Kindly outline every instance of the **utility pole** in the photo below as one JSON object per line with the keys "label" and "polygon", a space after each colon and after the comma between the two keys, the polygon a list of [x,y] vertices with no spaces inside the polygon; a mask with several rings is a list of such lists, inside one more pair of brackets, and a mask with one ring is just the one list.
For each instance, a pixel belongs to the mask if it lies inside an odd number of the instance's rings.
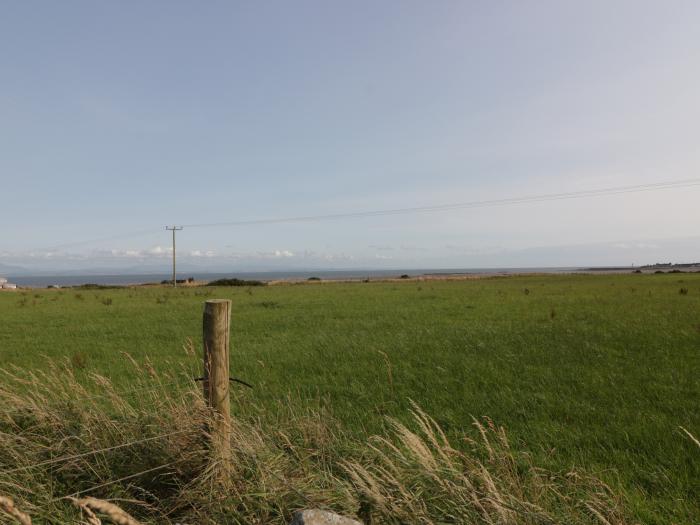
{"label": "utility pole", "polygon": [[172,232],[172,279],[173,287],[176,287],[176,231],[182,230],[184,228],[181,226],[174,226],[170,227],[166,226],[165,229]]}

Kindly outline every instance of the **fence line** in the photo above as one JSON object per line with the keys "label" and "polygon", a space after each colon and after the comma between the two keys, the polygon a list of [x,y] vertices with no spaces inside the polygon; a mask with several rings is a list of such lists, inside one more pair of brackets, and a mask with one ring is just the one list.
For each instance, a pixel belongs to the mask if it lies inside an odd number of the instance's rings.
{"label": "fence line", "polygon": [[[229,368],[230,300],[206,301],[204,319],[204,358],[203,393],[208,406],[211,407],[216,417],[206,428],[181,430],[135,440],[103,448],[41,461],[31,464],[0,471],[0,477],[20,472],[96,455],[178,435],[202,432],[211,440],[211,458],[218,474],[222,478],[227,475],[230,454],[231,424],[229,416],[229,387],[230,383]],[[68,499],[153,472],[161,471],[185,461],[187,457],[182,457],[173,461],[112,480],[56,498],[50,499],[48,503]],[[117,391],[112,388],[111,380],[107,385],[108,393],[72,398],[76,400],[83,400],[113,397],[154,390],[177,384],[185,386],[185,381],[180,379],[164,382],[157,378],[157,384],[127,390]],[[191,377],[186,379],[193,384],[196,379]],[[72,386],[63,384],[64,389]]]}
{"label": "fence line", "polygon": [[[101,398],[108,398],[114,395],[122,396],[134,393],[152,391],[165,386],[170,386],[178,384],[187,385],[187,383],[178,381],[172,381],[170,382],[160,383],[157,385],[142,388],[127,390],[113,391],[112,394],[98,394],[89,396],[85,396],[73,398],[76,401],[83,401]],[[31,441],[31,439],[23,435],[14,433],[10,434],[6,432],[0,431],[0,435],[20,440]],[[193,381],[197,381],[196,377]],[[0,472],[1,475],[4,472]]]}
{"label": "fence line", "polygon": [[29,470],[43,466],[59,463],[70,460],[115,450],[168,437],[175,435],[194,432],[192,430],[182,430],[132,441],[109,447],[107,447],[78,454],[56,458],[37,463],[0,472],[0,475],[9,474],[22,471]]}

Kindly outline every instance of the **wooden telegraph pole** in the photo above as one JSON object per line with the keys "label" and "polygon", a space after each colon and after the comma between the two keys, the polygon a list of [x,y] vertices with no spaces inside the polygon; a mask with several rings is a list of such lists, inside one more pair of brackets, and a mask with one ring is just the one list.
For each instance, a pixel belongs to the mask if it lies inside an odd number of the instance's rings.
{"label": "wooden telegraph pole", "polygon": [[212,450],[222,466],[220,473],[225,475],[230,455],[230,440],[231,430],[229,384],[229,356],[231,301],[220,299],[206,300],[203,313],[204,368],[203,385],[204,395],[208,405],[213,409],[214,419],[210,431],[212,442]]}
{"label": "wooden telegraph pole", "polygon": [[176,231],[179,231],[183,229],[183,227],[174,226],[170,227],[166,226],[165,229],[172,232],[172,279],[173,287],[176,287]]}

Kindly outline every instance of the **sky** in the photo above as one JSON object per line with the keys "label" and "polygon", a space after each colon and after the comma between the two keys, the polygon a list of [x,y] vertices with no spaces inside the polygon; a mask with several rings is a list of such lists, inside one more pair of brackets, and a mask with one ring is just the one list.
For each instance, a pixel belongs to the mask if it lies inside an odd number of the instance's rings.
{"label": "sky", "polygon": [[[418,1],[114,2],[68,0],[4,2],[0,19],[0,268],[168,268],[172,237],[163,227],[436,205],[700,178],[700,26],[700,3],[693,1],[542,1],[532,2]],[[649,192],[430,213],[249,226],[187,227],[178,234],[177,252],[182,264],[204,269],[355,268],[445,268],[602,265],[700,260],[700,186]]]}

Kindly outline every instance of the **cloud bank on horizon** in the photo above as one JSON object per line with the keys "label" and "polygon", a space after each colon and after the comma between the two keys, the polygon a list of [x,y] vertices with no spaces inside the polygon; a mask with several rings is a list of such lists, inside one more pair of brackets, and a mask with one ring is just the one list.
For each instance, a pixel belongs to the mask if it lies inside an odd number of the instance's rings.
{"label": "cloud bank on horizon", "polygon": [[[234,3],[178,4],[167,2],[99,4],[85,0],[63,5],[15,3],[5,6],[0,23],[0,71],[0,200],[0,266],[47,269],[163,267],[171,256],[170,235],[162,226],[411,207],[687,179],[700,175],[700,68],[700,35],[696,29],[700,3],[682,0],[660,3],[591,1],[580,5],[555,2],[489,4],[360,1],[346,5],[309,1],[243,5]],[[371,267],[426,268],[606,265],[700,260],[695,225],[700,218],[699,187],[512,206],[310,223],[186,229],[178,233],[178,255],[184,264],[215,270],[223,268]],[[153,230],[136,238],[122,233]],[[114,237],[81,245],[83,240]]]}
{"label": "cloud bank on horizon", "polygon": [[[178,253],[178,267],[184,272],[235,272],[311,270],[386,269],[450,269],[617,266],[638,266],[660,262],[697,262],[695,246],[700,245],[700,237],[659,239],[654,242],[645,241],[574,245],[543,246],[524,249],[512,249],[496,246],[477,248],[470,245],[446,245],[441,248],[449,254],[435,256],[432,251],[413,246],[369,246],[360,254],[337,253],[282,249],[265,252],[218,252],[214,250],[194,250]],[[173,249],[161,246],[155,246],[147,249],[113,250],[95,250],[89,253],[32,253],[18,254],[0,253],[0,272],[10,275],[55,274],[84,270],[89,273],[121,271],[127,273],[168,273]],[[590,254],[607,253],[605,257]],[[548,261],[546,265],[541,264],[542,259]],[[667,256],[675,253],[678,258]],[[464,264],[465,260],[471,261],[469,265]]]}

